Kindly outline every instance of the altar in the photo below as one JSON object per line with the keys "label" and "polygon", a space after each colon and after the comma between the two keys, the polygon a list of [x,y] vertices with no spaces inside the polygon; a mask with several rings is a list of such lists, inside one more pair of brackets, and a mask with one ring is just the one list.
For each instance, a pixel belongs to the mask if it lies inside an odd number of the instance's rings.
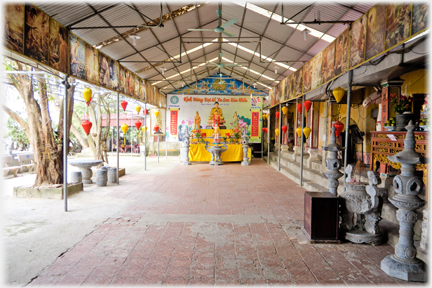
{"label": "altar", "polygon": [[[211,154],[205,150],[205,144],[191,144],[189,148],[189,161],[194,162],[209,162],[211,159]],[[222,162],[241,162],[243,159],[243,151],[242,144],[227,144],[228,149],[221,154],[221,158]],[[247,155],[250,162],[251,156],[251,150],[249,147]]]}

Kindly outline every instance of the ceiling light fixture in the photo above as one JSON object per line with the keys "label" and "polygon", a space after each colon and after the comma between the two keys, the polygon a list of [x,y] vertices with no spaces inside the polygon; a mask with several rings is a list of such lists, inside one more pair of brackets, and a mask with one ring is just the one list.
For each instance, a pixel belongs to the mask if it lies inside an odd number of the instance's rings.
{"label": "ceiling light fixture", "polygon": [[307,34],[310,33],[310,29],[309,31],[306,27],[303,31],[304,37],[305,42],[307,39]]}
{"label": "ceiling light fixture", "polygon": [[275,73],[276,75],[278,71],[278,67],[276,66],[275,66]]}
{"label": "ceiling light fixture", "polygon": [[140,39],[140,36],[136,35],[136,30],[138,29],[135,29],[134,33],[130,35],[129,34],[129,38],[132,38],[133,40],[133,44],[135,47],[136,43],[136,39]]}

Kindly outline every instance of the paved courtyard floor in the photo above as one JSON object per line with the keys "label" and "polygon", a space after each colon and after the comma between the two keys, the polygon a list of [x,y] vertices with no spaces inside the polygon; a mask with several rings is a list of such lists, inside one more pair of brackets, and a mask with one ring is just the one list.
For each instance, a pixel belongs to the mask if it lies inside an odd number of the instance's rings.
{"label": "paved courtyard floor", "polygon": [[132,171],[121,178],[121,186],[111,186],[106,195],[125,203],[118,211],[107,217],[91,232],[48,265],[28,285],[129,285],[264,285],[351,286],[355,285],[390,286],[426,285],[406,282],[387,276],[380,268],[380,262],[385,256],[394,253],[394,248],[388,245],[374,246],[348,243],[338,244],[310,244],[302,231],[304,189],[278,172],[261,160],[253,160],[252,166],[242,166],[237,163],[214,167],[204,163],[185,167],[175,163],[163,173],[147,173],[141,170]]}

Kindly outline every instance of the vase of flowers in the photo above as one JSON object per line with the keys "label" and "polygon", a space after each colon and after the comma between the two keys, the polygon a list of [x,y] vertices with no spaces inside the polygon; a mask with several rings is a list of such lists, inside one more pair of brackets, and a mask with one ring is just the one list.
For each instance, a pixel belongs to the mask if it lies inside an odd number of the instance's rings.
{"label": "vase of flowers", "polygon": [[414,115],[411,111],[412,97],[408,94],[407,96],[403,95],[399,95],[399,96],[395,93],[391,93],[390,96],[391,103],[395,112],[396,112],[396,131],[406,131],[405,126],[407,126],[410,120],[414,120]]}

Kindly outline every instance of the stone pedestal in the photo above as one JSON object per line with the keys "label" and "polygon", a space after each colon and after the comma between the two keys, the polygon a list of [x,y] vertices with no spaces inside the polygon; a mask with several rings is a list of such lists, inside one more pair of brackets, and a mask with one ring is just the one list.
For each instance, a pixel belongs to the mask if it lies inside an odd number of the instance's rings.
{"label": "stone pedestal", "polygon": [[335,134],[336,128],[332,125],[329,145],[323,147],[324,150],[329,152],[329,156],[326,160],[326,166],[327,170],[323,173],[326,178],[328,178],[328,184],[329,192],[333,193],[333,194],[337,195],[337,188],[339,185],[338,179],[344,175],[338,170],[341,168],[341,164],[340,160],[336,157],[338,151],[342,151],[346,149],[342,147],[336,143],[336,136]]}
{"label": "stone pedestal", "polygon": [[243,161],[241,163],[242,166],[246,166],[250,165],[250,162],[248,161],[247,154],[249,146],[248,145],[248,139],[247,135],[243,135],[242,145],[243,151],[243,156],[244,154]]}
{"label": "stone pedestal", "polygon": [[96,185],[99,186],[106,186],[107,184],[108,179],[107,178],[107,171],[108,171],[106,167],[101,167],[96,173]]}
{"label": "stone pedestal", "polygon": [[404,150],[394,155],[388,157],[390,161],[401,164],[401,174],[396,176],[393,181],[394,190],[396,194],[388,200],[398,209],[396,215],[400,226],[399,233],[400,237],[398,242],[395,246],[395,253],[384,258],[381,262],[381,269],[390,276],[398,278],[407,281],[412,281],[425,282],[427,279],[425,263],[416,257],[417,251],[414,245],[414,226],[417,220],[417,215],[416,210],[422,207],[427,203],[417,195],[422,191],[423,185],[422,178],[415,174],[415,165],[425,163],[424,157],[415,151],[414,125],[411,120],[406,127],[407,131],[404,143]]}
{"label": "stone pedestal", "polygon": [[289,148],[288,145],[281,145],[281,151],[284,152],[288,152]]}
{"label": "stone pedestal", "polygon": [[218,145],[210,146],[208,141],[206,141],[206,145],[205,148],[211,155],[211,161],[208,163],[211,165],[223,165],[223,163],[221,160],[221,154],[227,150],[227,145],[226,141],[225,141],[223,146]]}
{"label": "stone pedestal", "polygon": [[309,148],[308,152],[310,156],[309,157],[306,162],[306,166],[311,169],[312,161],[319,161],[318,154],[319,156],[319,151],[320,150],[316,149]]}
{"label": "stone pedestal", "polygon": [[117,183],[117,168],[115,167],[110,167],[112,168],[108,168],[108,182],[111,183]]}
{"label": "stone pedestal", "polygon": [[182,165],[189,165],[193,164],[189,161],[189,150],[190,144],[189,146],[190,139],[189,141],[190,135],[187,133],[183,142],[182,141],[182,146],[180,149],[180,156],[182,163]]}
{"label": "stone pedestal", "polygon": [[297,160],[296,159],[296,157],[300,157],[301,155],[301,151],[300,146],[294,146],[293,149],[294,153],[291,156],[293,161]]}
{"label": "stone pedestal", "polygon": [[82,173],[79,171],[72,171],[70,175],[71,175],[70,180],[69,184],[70,183],[74,183],[74,184],[78,183],[82,183]]}

